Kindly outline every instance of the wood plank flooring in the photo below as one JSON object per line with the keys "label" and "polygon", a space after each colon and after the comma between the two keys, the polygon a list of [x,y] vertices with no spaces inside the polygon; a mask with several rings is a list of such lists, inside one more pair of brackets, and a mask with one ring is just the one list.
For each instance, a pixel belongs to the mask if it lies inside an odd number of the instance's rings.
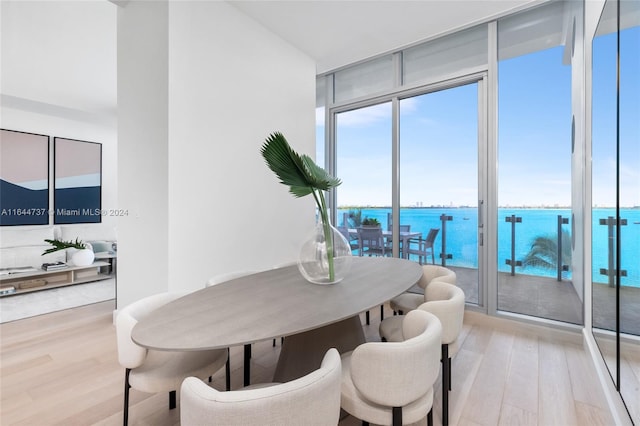
{"label": "wood plank flooring", "polygon": [[[465,317],[461,349],[453,360],[453,389],[450,395],[450,425],[612,425],[613,421],[589,359],[581,343],[581,336],[489,317],[469,311]],[[16,425],[118,425],[122,423],[122,392],[124,371],[117,362],[115,329],[112,323],[113,302],[109,301],[0,325],[0,422],[3,426]],[[130,405],[130,425],[179,425],[179,409],[168,410],[168,394],[145,394],[132,389]],[[252,382],[269,381],[274,370],[280,347],[273,348],[270,340],[253,345]],[[242,348],[232,348],[232,389],[240,388],[242,380]],[[378,340],[379,309],[373,309],[371,326],[363,326],[368,340]],[[441,383],[437,381],[434,405],[434,424],[441,425]],[[214,387],[224,388],[224,371],[214,375]],[[341,426],[360,425],[359,420],[347,416],[340,421]],[[391,314],[388,306],[385,315]]]}

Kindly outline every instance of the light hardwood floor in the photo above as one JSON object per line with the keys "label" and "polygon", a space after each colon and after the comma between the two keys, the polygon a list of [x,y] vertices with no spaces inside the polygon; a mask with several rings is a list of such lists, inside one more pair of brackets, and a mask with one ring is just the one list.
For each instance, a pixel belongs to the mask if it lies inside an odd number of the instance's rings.
{"label": "light hardwood floor", "polygon": [[[453,389],[450,395],[450,425],[612,425],[613,421],[589,359],[582,347],[580,336],[494,318],[468,312],[465,318],[461,349],[453,361]],[[112,321],[113,301],[91,305],[0,325],[0,392],[0,422],[3,426],[16,425],[119,425],[122,421],[123,370],[117,362],[115,331]],[[130,425],[179,425],[179,409],[168,410],[168,394],[151,395],[131,390]],[[254,344],[252,364],[252,382],[268,381],[275,367],[280,345],[273,349],[271,340]],[[242,348],[232,348],[232,389],[240,388],[242,379]],[[364,327],[368,340],[378,340],[379,309],[372,309],[372,324]],[[437,381],[434,405],[434,424],[440,424],[441,384]],[[224,386],[224,371],[215,376],[214,386],[220,389]],[[340,421],[343,426],[361,424],[349,415]]]}

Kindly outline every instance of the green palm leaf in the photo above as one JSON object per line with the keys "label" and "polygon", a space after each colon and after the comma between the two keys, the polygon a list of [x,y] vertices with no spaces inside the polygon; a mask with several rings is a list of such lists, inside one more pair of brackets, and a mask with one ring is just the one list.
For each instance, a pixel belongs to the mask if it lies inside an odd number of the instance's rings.
{"label": "green palm leaf", "polygon": [[538,267],[548,269],[556,269],[559,257],[563,265],[571,265],[571,234],[563,229],[563,241],[567,243],[562,244],[562,252],[559,253],[557,241],[557,236],[538,236],[533,241],[530,250],[522,260],[522,266],[525,267],[529,266],[534,267]]}
{"label": "green palm leaf", "polygon": [[311,194],[315,190],[321,190],[325,191],[337,186],[341,183],[340,179],[335,178],[330,175],[323,169],[315,164],[311,158],[305,155],[300,155],[292,149],[285,137],[279,132],[274,132],[267,139],[261,150],[262,155],[269,168],[277,175],[281,183],[290,187],[290,192],[296,197],[302,197]]}

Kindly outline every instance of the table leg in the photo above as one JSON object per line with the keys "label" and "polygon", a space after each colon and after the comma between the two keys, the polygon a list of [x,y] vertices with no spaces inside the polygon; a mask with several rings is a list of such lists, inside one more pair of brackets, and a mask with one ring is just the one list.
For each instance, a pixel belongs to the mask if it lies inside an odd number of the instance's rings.
{"label": "table leg", "polygon": [[295,335],[287,336],[284,340],[274,375],[274,382],[287,382],[303,376],[319,368],[322,360],[327,350],[334,346],[341,354],[352,350],[366,341],[359,315],[316,329]]}

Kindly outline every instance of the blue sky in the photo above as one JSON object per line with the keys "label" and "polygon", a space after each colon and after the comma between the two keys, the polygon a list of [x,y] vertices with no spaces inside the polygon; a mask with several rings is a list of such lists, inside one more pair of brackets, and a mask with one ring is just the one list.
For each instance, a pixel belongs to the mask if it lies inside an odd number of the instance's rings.
{"label": "blue sky", "polygon": [[[562,63],[562,47],[557,47],[499,62],[498,191],[499,206],[569,206],[571,202],[571,67]],[[472,84],[401,101],[400,139],[401,143],[401,206],[477,205],[477,84]],[[386,103],[341,114],[337,117],[338,165],[337,175],[344,181],[338,189],[338,205],[391,205],[391,104]],[[594,43],[593,132],[593,203],[599,206],[615,205],[615,139],[604,135],[615,135],[615,54],[615,38],[612,34],[598,37]],[[636,27],[622,31],[621,41],[623,52],[621,63],[621,206],[640,206],[640,88],[638,80],[640,73],[640,57],[636,54],[623,55],[625,51],[638,52],[640,48],[640,29]],[[323,131],[319,128],[318,137],[322,140]]]}

